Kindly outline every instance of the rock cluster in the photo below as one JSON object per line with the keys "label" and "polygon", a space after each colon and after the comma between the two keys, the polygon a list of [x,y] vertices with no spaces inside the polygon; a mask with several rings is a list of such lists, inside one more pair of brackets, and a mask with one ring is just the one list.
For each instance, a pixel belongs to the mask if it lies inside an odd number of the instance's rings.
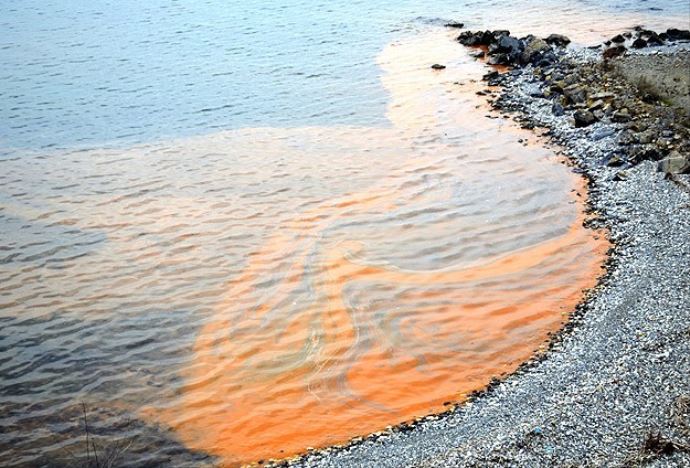
{"label": "rock cluster", "polygon": [[489,65],[518,65],[522,66],[530,64],[543,66],[556,60],[555,48],[563,48],[571,41],[562,35],[553,34],[544,39],[531,35],[519,39],[510,35],[510,31],[504,30],[486,31],[466,31],[459,35],[457,39],[461,44],[472,47],[485,47]]}
{"label": "rock cluster", "polygon": [[[659,34],[640,28],[635,35],[628,33],[617,35],[610,40],[612,46],[604,51],[604,61],[598,60],[581,63],[572,59],[563,48],[570,42],[565,36],[552,35],[544,39],[531,36],[518,39],[511,36],[508,31],[495,31],[465,32],[458,37],[458,41],[465,45],[485,48],[488,63],[513,66],[513,71],[503,74],[493,71],[482,77],[491,86],[506,84],[516,74],[531,74],[530,83],[522,91],[531,98],[550,100],[553,116],[566,116],[574,127],[585,128],[600,123],[591,135],[594,140],[615,136],[620,150],[608,163],[612,166],[630,167],[646,160],[658,161],[659,170],[671,173],[690,173],[690,116],[684,115],[683,110],[669,106],[665,99],[640,83],[632,83],[616,72],[613,50],[619,50],[621,55],[627,50],[624,44],[631,41],[657,39],[667,41],[690,37],[690,31],[672,30]],[[509,110],[509,99],[504,95],[493,104],[497,107]]]}
{"label": "rock cluster", "polygon": [[[647,47],[664,45],[669,42],[690,41],[690,31],[671,28],[664,32],[660,33],[637,26],[632,33],[630,31],[618,34],[603,43],[604,48],[603,53],[604,58],[609,59],[617,57],[626,53],[628,49],[626,45],[633,49],[642,49]],[[597,49],[602,46],[596,46]]]}

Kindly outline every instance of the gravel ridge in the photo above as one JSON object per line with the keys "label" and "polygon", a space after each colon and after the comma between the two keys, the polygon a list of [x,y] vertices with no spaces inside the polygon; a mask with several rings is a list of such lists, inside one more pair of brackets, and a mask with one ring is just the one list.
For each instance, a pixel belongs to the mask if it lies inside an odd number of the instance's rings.
{"label": "gravel ridge", "polygon": [[[319,450],[278,464],[309,467],[494,466],[540,467],[545,466],[690,466],[690,188],[690,175],[677,175],[668,180],[653,161],[645,161],[627,170],[625,179],[616,178],[618,170],[604,164],[616,149],[616,126],[598,122],[586,128],[574,128],[569,115],[553,116],[549,102],[529,97],[533,84],[529,73],[514,73],[501,92],[522,120],[550,129],[550,135],[576,167],[590,180],[589,201],[592,211],[589,225],[608,228],[614,246],[606,275],[582,303],[564,331],[552,342],[549,350],[501,382],[493,382],[487,391],[445,414],[355,440],[345,446]],[[586,51],[568,51],[575,61],[591,59]]]}

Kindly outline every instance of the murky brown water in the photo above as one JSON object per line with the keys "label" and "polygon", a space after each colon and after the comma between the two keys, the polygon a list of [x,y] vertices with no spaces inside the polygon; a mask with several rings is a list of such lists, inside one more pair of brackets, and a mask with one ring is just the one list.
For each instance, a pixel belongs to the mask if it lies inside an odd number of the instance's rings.
{"label": "murky brown water", "polygon": [[[447,31],[433,30],[389,44],[378,57],[383,85],[390,96],[387,127],[338,126],[285,128],[245,128],[121,149],[20,153],[2,160],[2,243],[0,250],[0,320],[2,324],[2,453],[16,464],[35,463],[35,450],[53,453],[80,443],[72,431],[80,400],[87,402],[106,419],[93,422],[97,430],[128,414],[171,434],[188,448],[208,453],[227,465],[297,453],[307,447],[340,442],[434,411],[520,365],[557,329],[599,273],[607,243],[601,235],[582,228],[583,182],[540,144],[523,145],[517,140],[536,137],[501,118],[487,118],[488,109],[475,95],[484,66],[472,61]],[[428,69],[435,62],[449,66],[442,73]]]}

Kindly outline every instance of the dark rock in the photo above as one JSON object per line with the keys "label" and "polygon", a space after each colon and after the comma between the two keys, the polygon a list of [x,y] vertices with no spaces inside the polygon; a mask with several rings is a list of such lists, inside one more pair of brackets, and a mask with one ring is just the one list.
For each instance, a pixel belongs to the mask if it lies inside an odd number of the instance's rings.
{"label": "dark rock", "polygon": [[579,86],[575,84],[567,87],[563,91],[563,93],[570,103],[574,104],[578,104],[586,102],[586,91]]}
{"label": "dark rock", "polygon": [[647,47],[647,41],[641,38],[637,38],[632,44],[632,47],[636,49],[639,49]]}
{"label": "dark rock", "polygon": [[550,34],[545,40],[548,44],[557,45],[555,46],[563,47],[567,46],[571,41],[568,37],[563,35],[557,34]]}
{"label": "dark rock", "polygon": [[536,65],[540,67],[548,67],[554,64],[558,59],[556,55],[552,51],[548,51],[541,55],[536,61]]}
{"label": "dark rock", "polygon": [[617,139],[619,144],[623,146],[628,146],[637,143],[638,141],[637,135],[633,132],[629,130],[625,130],[619,134]]}
{"label": "dark rock", "polygon": [[595,116],[590,112],[586,110],[577,110],[573,115],[575,122],[575,126],[579,128],[586,127],[596,122],[597,120]]}
{"label": "dark rock", "polygon": [[499,75],[498,77],[491,79],[488,80],[487,83],[490,86],[497,86],[502,84],[502,77]]}
{"label": "dark rock", "polygon": [[457,36],[457,41],[466,46],[471,46],[469,47],[484,45],[488,45],[484,40],[484,33],[480,32],[466,31]]}
{"label": "dark rock", "polygon": [[619,167],[625,164],[625,160],[618,155],[612,155],[607,162],[607,166],[612,167]]}
{"label": "dark rock", "polygon": [[485,81],[493,80],[499,77],[499,73],[496,71],[492,71],[482,76],[482,80]]}
{"label": "dark rock", "polygon": [[650,104],[655,104],[659,102],[660,98],[658,94],[651,92],[640,90],[641,98],[643,102]]}
{"label": "dark rock", "polygon": [[445,65],[437,64],[433,64],[431,67],[432,69],[437,70],[442,70],[446,68],[446,66]]}
{"label": "dark rock", "polygon": [[550,88],[549,88],[552,93],[555,93],[562,94],[565,86],[565,84],[561,81],[554,83],[551,84]]}
{"label": "dark rock", "polygon": [[471,54],[469,55],[473,57],[479,59],[483,58],[485,55],[484,51],[483,50],[479,50],[477,51],[469,53]]}
{"label": "dark rock", "polygon": [[671,148],[673,144],[673,139],[670,137],[662,136],[658,138],[657,137],[656,144],[658,147],[666,147]]}
{"label": "dark rock", "polygon": [[570,86],[575,84],[579,82],[580,78],[578,74],[574,73],[570,74],[569,74],[564,77],[563,81],[566,86]]}
{"label": "dark rock", "polygon": [[666,34],[669,40],[677,41],[678,40],[690,40],[690,30],[683,30],[672,28],[671,29],[667,29]]}
{"label": "dark rock", "polygon": [[626,108],[623,108],[618,110],[614,112],[611,118],[612,121],[618,123],[623,123],[628,122],[631,120],[631,116]]}
{"label": "dark rock", "polygon": [[503,36],[509,36],[509,31],[505,30],[500,30],[492,31],[486,30],[488,31],[466,31],[460,34],[456,39],[462,44],[468,46],[489,46],[495,43]]}
{"label": "dark rock", "polygon": [[623,55],[627,50],[625,46],[621,45],[618,46],[610,47],[605,50],[604,49],[603,56],[605,59],[609,59],[617,57]]}
{"label": "dark rock", "polygon": [[640,132],[637,137],[638,141],[642,144],[648,144],[652,142],[654,136],[652,131],[648,130],[642,132]]}
{"label": "dark rock", "polygon": [[614,181],[623,181],[629,178],[629,173],[625,171],[618,171],[613,178]]}
{"label": "dark rock", "polygon": [[544,53],[551,51],[551,46],[542,39],[541,39],[531,35],[523,39],[524,48],[519,61],[524,65],[531,63],[535,63]]}
{"label": "dark rock", "polygon": [[452,21],[445,24],[445,27],[454,28],[460,29],[464,27],[464,23]]}
{"label": "dark rock", "polygon": [[511,36],[507,35],[502,31],[494,32],[494,38],[488,48],[488,55],[492,58],[488,59],[490,64],[512,65],[518,63],[523,49],[523,43],[519,40]]}
{"label": "dark rock", "polygon": [[643,161],[651,160],[652,161],[659,161],[662,157],[661,153],[655,148],[646,146],[640,146],[632,149],[629,153],[630,159],[633,164],[637,164]]}
{"label": "dark rock", "polygon": [[505,53],[496,53],[491,55],[488,60],[488,64],[493,65],[509,65],[512,63],[511,56]]}
{"label": "dark rock", "polygon": [[489,53],[500,53],[515,54],[520,53],[523,47],[521,42],[517,39],[511,36],[505,35],[500,35],[495,42],[490,45],[489,49]]}
{"label": "dark rock", "polygon": [[560,103],[556,102],[552,105],[551,111],[554,116],[563,116],[564,114],[564,110],[563,106]]}
{"label": "dark rock", "polygon": [[664,43],[665,39],[663,39],[656,33],[652,31],[650,35],[647,38],[647,44],[651,46],[656,46],[661,45]]}
{"label": "dark rock", "polygon": [[620,34],[619,34],[611,38],[611,42],[620,44],[625,42],[625,40],[626,40],[624,36]]}

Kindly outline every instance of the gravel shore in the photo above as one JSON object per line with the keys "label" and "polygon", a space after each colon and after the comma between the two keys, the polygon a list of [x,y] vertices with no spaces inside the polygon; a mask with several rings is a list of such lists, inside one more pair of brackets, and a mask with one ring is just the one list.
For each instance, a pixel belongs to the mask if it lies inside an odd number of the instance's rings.
{"label": "gravel shore", "polygon": [[[493,382],[489,389],[445,414],[402,427],[394,428],[337,448],[314,451],[298,459],[281,463],[310,467],[376,466],[383,467],[416,466],[690,466],[690,188],[689,175],[659,173],[657,161],[645,159],[623,166],[606,163],[621,150],[618,138],[624,125],[601,119],[580,129],[572,121],[573,112],[553,113],[552,100],[534,98],[535,79],[530,66],[503,80],[499,107],[513,111],[524,124],[549,128],[550,135],[577,168],[590,179],[591,225],[608,228],[615,247],[611,253],[607,275],[579,307],[566,329],[555,338],[547,352],[501,382]],[[592,50],[562,51],[571,64],[591,60]],[[626,61],[632,67],[647,67],[651,60],[664,64],[675,59],[648,59],[641,55]]]}

